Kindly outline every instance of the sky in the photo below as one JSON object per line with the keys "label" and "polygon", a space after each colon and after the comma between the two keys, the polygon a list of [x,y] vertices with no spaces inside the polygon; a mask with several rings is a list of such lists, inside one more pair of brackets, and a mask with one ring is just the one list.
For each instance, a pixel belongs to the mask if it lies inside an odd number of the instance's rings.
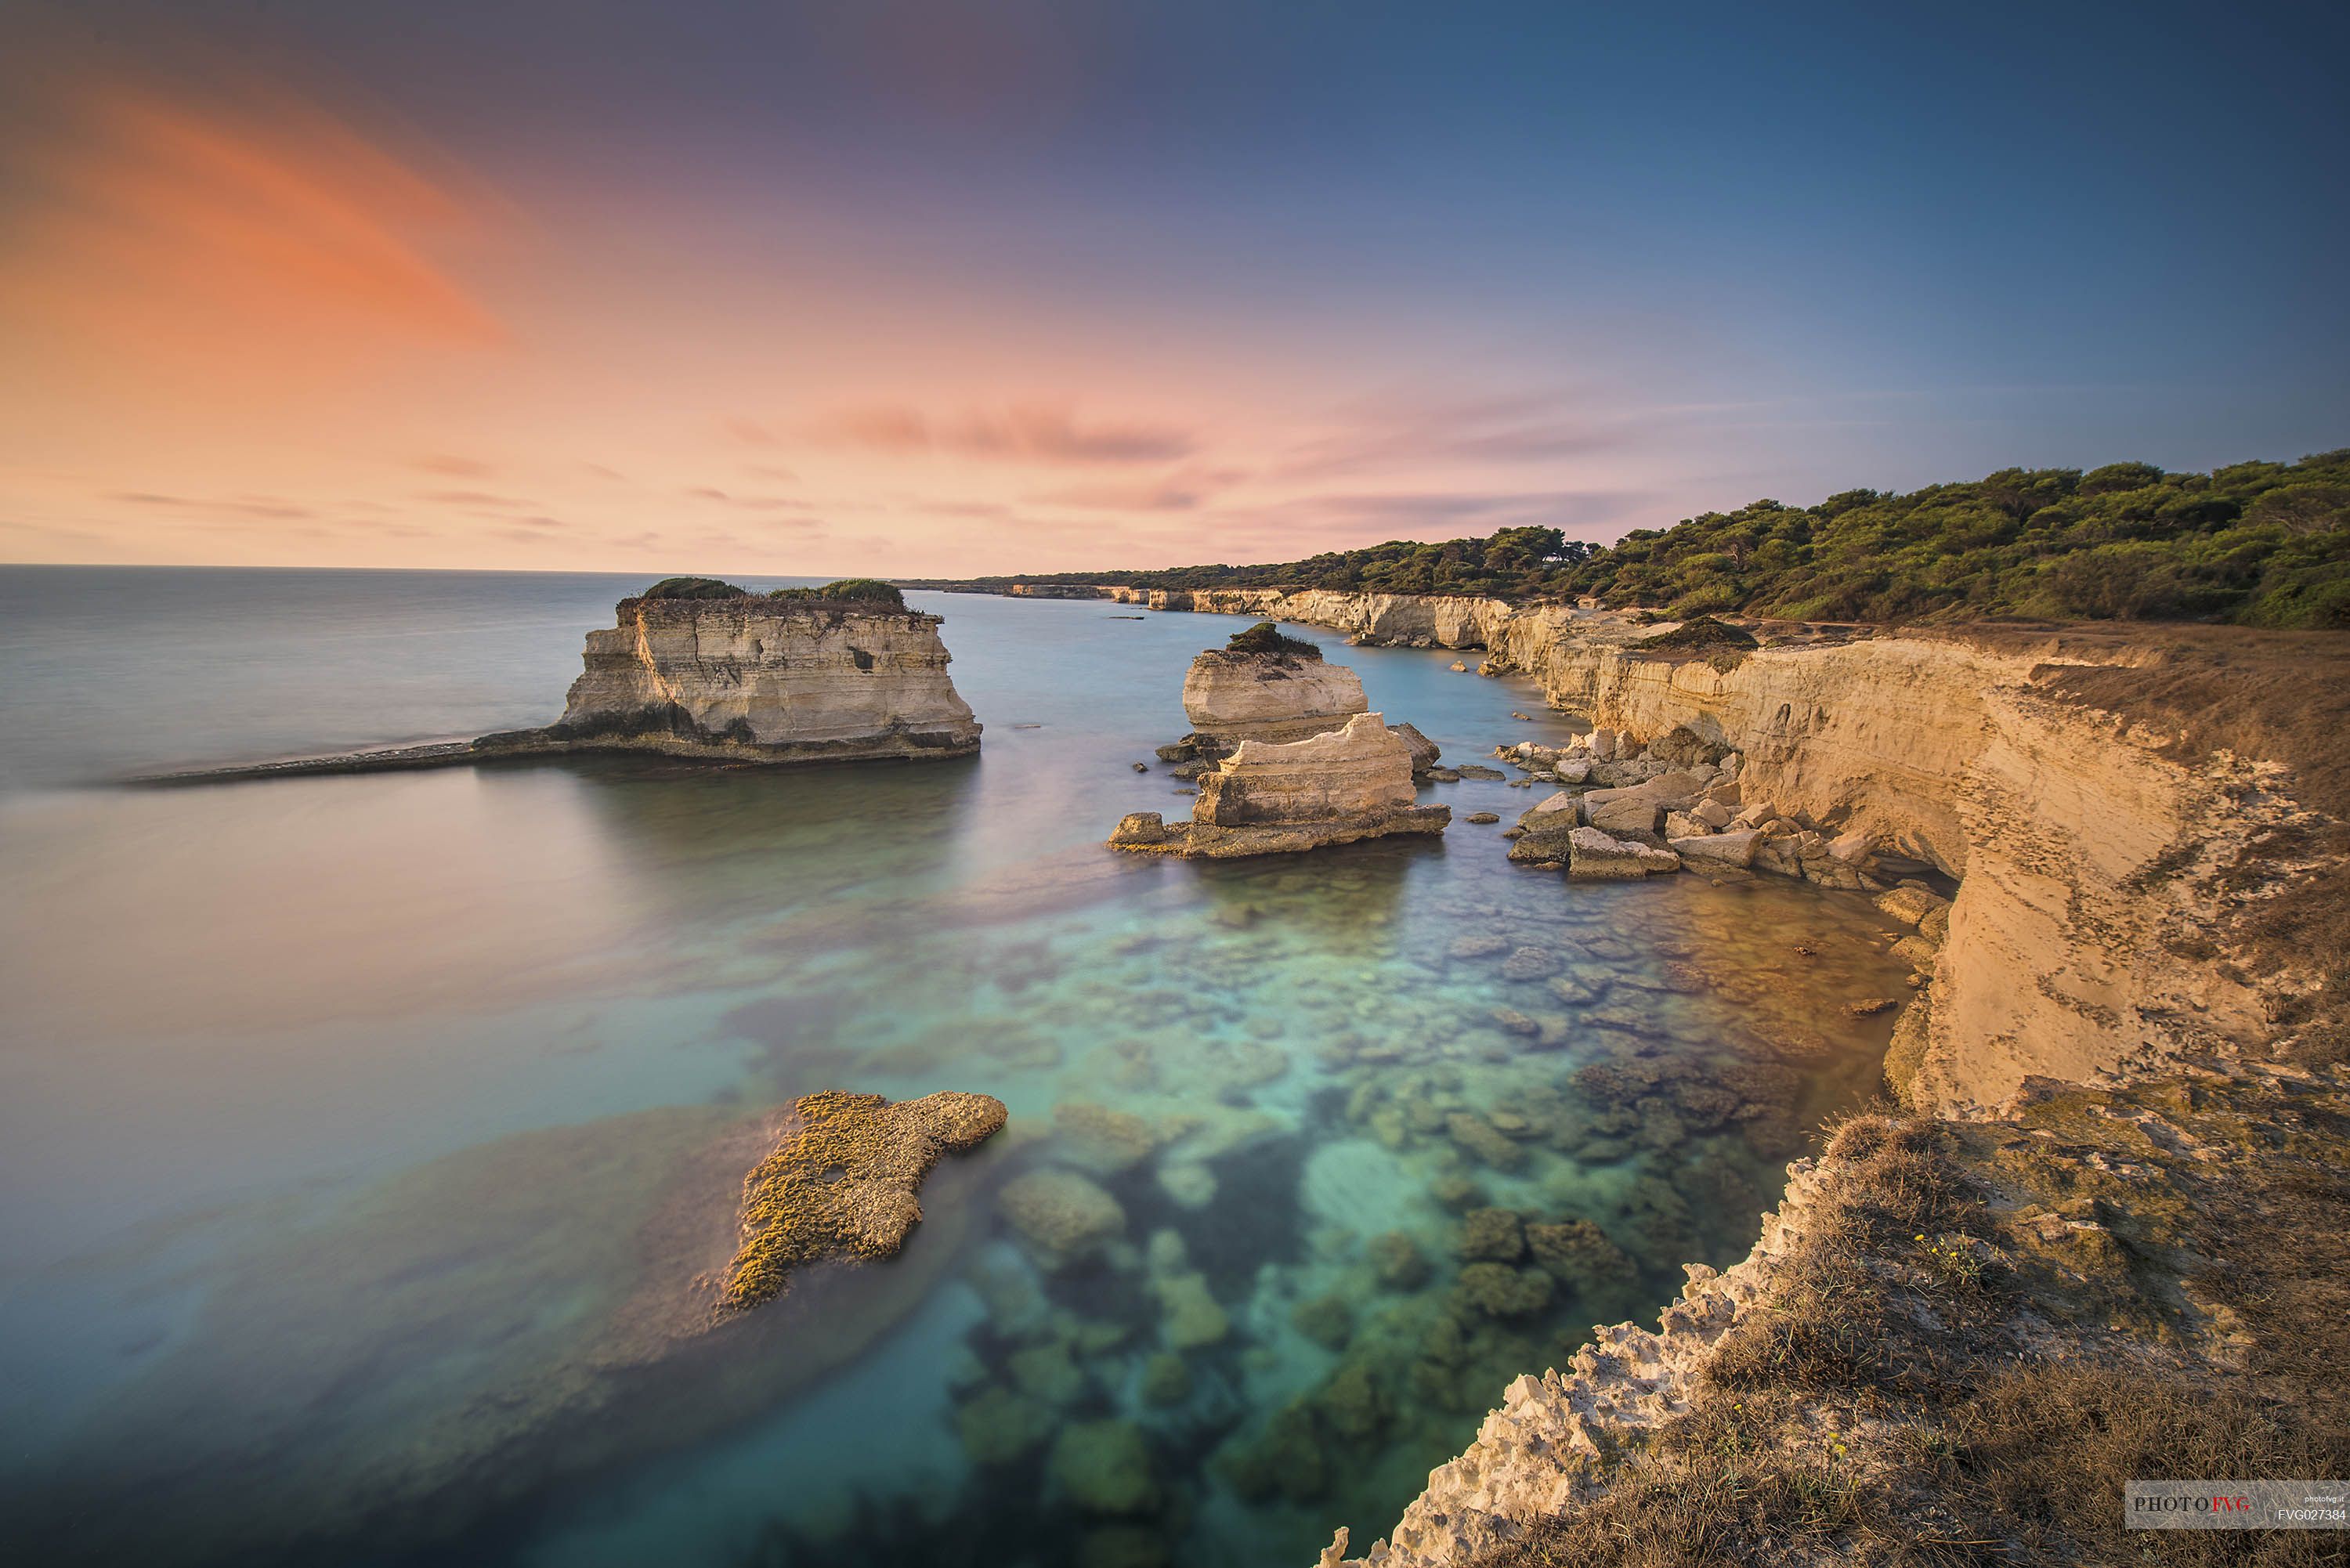
{"label": "sky", "polygon": [[753,5],[551,0],[81,0],[68,8],[0,0],[0,560],[918,576],[1292,559],[1324,550],[1541,523],[1596,542],[1741,504],[2137,459],[2183,471],[2350,445],[2348,10],[2339,6],[1824,6],[900,0]]}

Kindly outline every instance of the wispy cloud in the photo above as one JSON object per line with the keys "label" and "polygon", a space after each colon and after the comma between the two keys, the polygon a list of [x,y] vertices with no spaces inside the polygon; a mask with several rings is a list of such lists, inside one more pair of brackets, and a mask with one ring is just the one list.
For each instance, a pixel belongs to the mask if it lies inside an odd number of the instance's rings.
{"label": "wispy cloud", "polygon": [[295,323],[310,331],[359,327],[452,345],[500,342],[505,330],[488,307],[432,255],[432,242],[473,228],[475,215],[460,198],[350,125],[288,95],[240,83],[234,99],[160,88],[121,77],[78,80],[30,111],[47,114],[50,134],[13,138],[14,241],[0,256],[0,298],[88,330],[164,334],[149,351],[183,350],[190,340],[283,354]]}
{"label": "wispy cloud", "polygon": [[1192,431],[1170,424],[1135,421],[1085,421],[1066,403],[1032,402],[943,415],[931,413],[907,403],[882,403],[841,410],[816,421],[811,433],[818,441],[890,452],[937,452],[991,461],[1044,465],[1100,465],[1173,461],[1190,455],[1199,444]]}

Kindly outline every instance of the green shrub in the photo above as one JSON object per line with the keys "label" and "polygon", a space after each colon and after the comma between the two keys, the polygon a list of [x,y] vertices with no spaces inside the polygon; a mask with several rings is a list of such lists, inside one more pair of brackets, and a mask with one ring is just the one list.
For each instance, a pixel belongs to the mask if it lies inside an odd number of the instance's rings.
{"label": "green shrub", "polygon": [[750,597],[748,590],[715,578],[691,576],[678,576],[664,579],[649,587],[639,597],[649,599],[714,599]]}
{"label": "green shrub", "polygon": [[893,585],[882,580],[868,578],[840,579],[816,587],[788,587],[773,590],[769,597],[778,599],[797,600],[815,600],[881,604],[899,609],[906,607],[902,592]]}
{"label": "green shrub", "polygon": [[1231,637],[1228,641],[1228,651],[1243,654],[1277,654],[1301,659],[1318,660],[1322,658],[1320,648],[1312,642],[1291,637],[1280,631],[1275,623],[1268,620],[1257,624]]}

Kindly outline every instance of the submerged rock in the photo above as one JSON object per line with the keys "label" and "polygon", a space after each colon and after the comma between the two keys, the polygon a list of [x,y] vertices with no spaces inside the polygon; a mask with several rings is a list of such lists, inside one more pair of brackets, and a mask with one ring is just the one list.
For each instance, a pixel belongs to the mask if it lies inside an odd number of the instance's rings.
{"label": "submerged rock", "polygon": [[1049,1466],[1052,1476],[1076,1507],[1087,1512],[1108,1515],[1147,1514],[1157,1508],[1159,1493],[1143,1432],[1131,1422],[1112,1419],[1073,1424],[1063,1430],[1054,1448]]}
{"label": "submerged rock", "polygon": [[749,1307],[784,1293],[792,1270],[802,1263],[838,1254],[868,1261],[893,1256],[922,1214],[915,1193],[932,1167],[948,1153],[972,1150],[1006,1124],[1006,1107],[992,1096],[947,1091],[893,1105],[879,1096],[827,1091],[795,1101],[785,1131],[774,1149],[744,1179],[742,1212],[743,1243],[734,1259],[721,1299],[730,1307]]}
{"label": "submerged rock", "polygon": [[1016,1231],[1048,1268],[1059,1269],[1123,1235],[1128,1221],[1123,1209],[1110,1194],[1082,1175],[1066,1169],[1049,1168],[1030,1171],[1004,1185],[999,1202]]}
{"label": "submerged rock", "polygon": [[1550,1275],[1538,1268],[1518,1269],[1501,1262],[1477,1262],[1464,1265],[1454,1292],[1462,1303],[1488,1315],[1500,1318],[1525,1317],[1540,1312],[1550,1303],[1554,1284]]}

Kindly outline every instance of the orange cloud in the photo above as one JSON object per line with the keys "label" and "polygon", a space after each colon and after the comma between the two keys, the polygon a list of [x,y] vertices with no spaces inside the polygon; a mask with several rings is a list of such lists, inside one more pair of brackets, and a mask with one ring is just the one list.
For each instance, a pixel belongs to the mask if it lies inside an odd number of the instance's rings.
{"label": "orange cloud", "polygon": [[64,98],[12,157],[15,193],[4,229],[16,236],[0,251],[0,308],[14,306],[42,326],[138,360],[228,355],[275,362],[313,352],[345,357],[359,338],[475,346],[500,341],[504,332],[494,315],[432,256],[431,244],[465,239],[479,226],[465,202],[341,120],[282,96],[245,93],[235,109],[116,79],[92,79]]}

